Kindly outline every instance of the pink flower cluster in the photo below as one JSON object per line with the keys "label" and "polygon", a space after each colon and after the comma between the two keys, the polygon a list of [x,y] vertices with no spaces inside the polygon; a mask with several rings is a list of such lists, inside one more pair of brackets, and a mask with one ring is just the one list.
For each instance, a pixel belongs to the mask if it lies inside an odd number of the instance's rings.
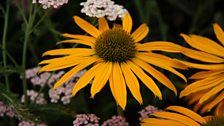
{"label": "pink flower cluster", "polygon": [[102,126],[129,126],[128,122],[126,122],[126,119],[124,117],[120,116],[112,116],[112,118],[108,120],[107,120],[104,122],[103,122]]}
{"label": "pink flower cluster", "polygon": [[1,101],[0,102],[0,116],[2,117],[6,115],[6,116],[11,117],[11,118],[15,116],[15,114],[10,106],[6,105]]}
{"label": "pink flower cluster", "polygon": [[37,73],[40,68],[39,66],[37,67],[36,67],[29,69],[26,70],[26,78],[29,79],[30,79],[31,83],[35,86],[39,86],[43,87],[46,83],[50,86],[58,80],[64,73],[64,71],[61,71],[55,74],[52,74],[48,72],[44,72],[39,75],[37,75]]}
{"label": "pink flower cluster", "polygon": [[75,116],[77,117],[76,118],[73,122],[73,126],[99,126],[99,119],[101,119],[94,114],[79,114]]}
{"label": "pink flower cluster", "polygon": [[151,105],[149,105],[142,110],[138,112],[140,115],[139,121],[141,121],[145,118],[148,118],[150,114],[155,113],[153,112],[164,111],[162,110],[161,110]]}
{"label": "pink flower cluster", "polygon": [[57,88],[58,89],[52,90],[54,89],[50,90],[49,91],[49,97],[51,98],[51,102],[54,103],[58,103],[58,102],[60,99],[62,103],[65,104],[69,104],[71,100],[72,94],[71,96],[72,90],[73,85],[74,87],[74,83],[70,82],[70,83],[64,85]]}
{"label": "pink flower cluster", "polygon": [[[56,81],[66,72],[62,71],[52,74],[48,72],[44,72],[38,75],[37,74],[37,73],[40,68],[41,67],[33,67],[35,68],[27,69],[26,71],[26,75],[27,79],[31,79],[30,80],[33,85],[34,86],[38,86],[43,87],[46,83],[50,89],[49,89],[48,93],[50,100],[50,102],[54,103],[58,103],[58,101],[60,101],[64,104],[69,104],[71,101],[72,95],[72,89],[74,85],[77,81],[86,71],[86,70],[81,71],[75,75],[61,86],[54,90],[51,89]],[[32,90],[28,90],[27,93],[28,97],[29,95],[30,101],[31,101],[37,104],[46,104],[47,102],[44,98],[44,94],[42,93],[38,94],[36,91]],[[22,97],[22,102],[24,101],[24,97]]]}
{"label": "pink flower cluster", "polygon": [[[75,84],[80,77],[87,71],[85,70],[83,70],[76,74],[64,84],[56,89],[55,90],[51,90],[50,88],[49,93],[49,97],[51,98],[51,102],[54,103],[58,103],[58,102],[60,99],[62,103],[65,104],[69,104],[71,102],[72,94],[72,89]],[[52,85],[49,86],[52,88]]]}
{"label": "pink flower cluster", "polygon": [[43,123],[39,124],[36,124],[32,122],[22,121],[20,122],[19,122],[18,126],[47,126],[47,125]]}
{"label": "pink flower cluster", "polygon": [[[31,102],[41,105],[43,105],[47,103],[46,99],[44,98],[44,94],[43,93],[39,93],[34,90],[27,90],[27,95],[29,98]],[[24,94],[21,98],[21,102],[24,103],[25,102],[25,98]]]}

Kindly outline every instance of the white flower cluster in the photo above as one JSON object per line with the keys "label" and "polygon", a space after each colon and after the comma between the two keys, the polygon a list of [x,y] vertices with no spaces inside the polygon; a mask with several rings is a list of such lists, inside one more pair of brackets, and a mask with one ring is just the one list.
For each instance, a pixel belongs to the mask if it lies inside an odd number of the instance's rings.
{"label": "white flower cluster", "polygon": [[68,2],[68,0],[33,0],[32,3],[37,3],[42,4],[43,9],[47,9],[51,7],[55,8],[59,8],[57,7],[64,5],[62,4],[67,4]]}
{"label": "white flower cluster", "polygon": [[87,16],[94,17],[98,17],[96,18],[102,17],[106,17],[108,20],[113,21],[117,19],[118,18],[123,18],[125,13],[129,12],[121,5],[115,4],[114,1],[108,0],[88,0],[85,2],[80,3],[80,5],[84,7],[82,8],[81,12],[86,14]]}

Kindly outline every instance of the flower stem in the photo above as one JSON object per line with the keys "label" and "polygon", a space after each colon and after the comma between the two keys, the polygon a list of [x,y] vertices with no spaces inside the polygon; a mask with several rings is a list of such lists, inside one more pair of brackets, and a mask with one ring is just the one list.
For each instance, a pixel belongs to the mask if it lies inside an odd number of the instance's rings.
{"label": "flower stem", "polygon": [[26,74],[26,61],[27,47],[29,40],[30,34],[32,33],[31,29],[32,31],[32,27],[35,19],[36,13],[36,6],[33,11],[33,6],[31,3],[30,11],[27,24],[26,23],[25,30],[24,42],[23,46],[22,61],[22,73],[21,71],[23,86],[23,91],[25,98],[25,104],[27,104],[27,92],[26,94],[27,89]]}
{"label": "flower stem", "polygon": [[124,116],[124,112],[122,108],[118,105],[117,106],[117,115],[124,117],[122,116]]}
{"label": "flower stem", "polygon": [[[6,9],[4,13],[4,27],[3,31],[2,44],[2,53],[3,61],[3,65],[6,69],[7,65],[6,50],[6,38],[8,25],[8,21],[9,15],[8,17],[9,13],[9,3],[6,3]],[[6,89],[9,90],[10,88],[9,84],[9,80],[8,75],[5,74],[4,77],[5,77]]]}
{"label": "flower stem", "polygon": [[165,24],[161,15],[160,8],[159,8],[157,0],[154,0],[155,4],[154,2],[155,5],[156,13],[155,13],[157,18],[159,22],[160,31],[162,36],[161,35],[162,39],[162,40],[166,40],[167,38],[167,25]]}
{"label": "flower stem", "polygon": [[141,20],[142,22],[146,22],[145,21],[144,15],[145,17],[144,13],[144,9],[143,11],[142,6],[141,0],[134,0],[136,6]]}

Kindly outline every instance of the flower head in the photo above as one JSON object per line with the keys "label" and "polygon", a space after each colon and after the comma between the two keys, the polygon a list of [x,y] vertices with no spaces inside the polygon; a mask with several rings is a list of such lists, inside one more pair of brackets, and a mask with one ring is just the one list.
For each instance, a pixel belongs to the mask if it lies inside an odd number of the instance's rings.
{"label": "flower head", "polygon": [[177,106],[171,106],[165,109],[168,111],[158,112],[156,112],[152,114],[151,113],[151,117],[147,118],[142,121],[142,126],[201,126],[205,124],[207,124],[206,118],[204,118],[199,115],[193,111],[183,107]]}
{"label": "flower head", "polygon": [[[176,88],[166,76],[159,71],[155,69],[152,65],[160,67],[173,73],[185,80],[187,79],[180,73],[173,68],[187,69],[186,67],[173,59],[151,51],[158,49],[159,45],[164,45],[163,42],[148,42],[141,45],[140,41],[143,40],[148,33],[149,29],[146,24],[143,24],[132,33],[132,17],[127,13],[123,19],[122,25],[116,23],[111,30],[107,22],[104,18],[99,18],[99,27],[98,29],[80,17],[74,16],[74,20],[79,27],[86,31],[90,35],[75,35],[66,33],[62,35],[71,39],[61,41],[58,43],[77,43],[85,45],[87,47],[80,48],[58,49],[45,52],[42,56],[51,55],[56,55],[61,57],[42,61],[40,64],[47,64],[39,70],[39,72],[48,71],[53,71],[65,68],[74,67],[61,77],[54,86],[54,89],[58,87],[79,71],[91,65],[91,67],[77,82],[74,86],[72,93],[74,96],[81,89],[88,85],[88,83],[93,79],[91,86],[91,97],[93,98],[105,85],[109,81],[110,88],[115,99],[124,110],[127,102],[127,91],[126,86],[129,88],[132,94],[137,101],[142,104],[142,100],[139,83],[137,77],[158,97],[162,100],[162,93],[151,77],[146,74],[147,72],[164,85],[177,94]],[[171,43],[165,44],[169,46]]]}
{"label": "flower head", "polygon": [[206,123],[202,125],[204,126],[223,126],[224,124],[224,117],[215,116],[210,118],[206,121]]}
{"label": "flower head", "polygon": [[197,50],[182,47],[182,53],[185,55],[191,58],[201,61],[203,63],[192,63],[184,61],[179,61],[182,63],[192,68],[200,69],[204,71],[197,72],[189,78],[194,80],[194,82],[189,85],[180,93],[180,97],[188,96],[186,98],[190,100],[189,104],[196,103],[195,108],[197,109],[201,109],[202,114],[203,112],[209,111],[213,108],[215,108],[215,114],[224,116],[224,61],[224,33],[220,26],[218,24],[214,24],[214,30],[217,38],[220,42],[220,44],[219,44],[212,40],[201,36],[195,35],[190,35],[190,36],[182,34],[182,36],[189,45],[190,45]]}

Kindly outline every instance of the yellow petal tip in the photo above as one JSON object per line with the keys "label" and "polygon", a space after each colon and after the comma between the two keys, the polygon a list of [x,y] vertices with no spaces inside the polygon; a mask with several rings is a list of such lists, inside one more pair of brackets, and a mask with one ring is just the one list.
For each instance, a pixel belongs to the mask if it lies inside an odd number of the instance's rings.
{"label": "yellow petal tip", "polygon": [[91,97],[89,98],[94,99],[94,96],[96,95],[91,95]]}

